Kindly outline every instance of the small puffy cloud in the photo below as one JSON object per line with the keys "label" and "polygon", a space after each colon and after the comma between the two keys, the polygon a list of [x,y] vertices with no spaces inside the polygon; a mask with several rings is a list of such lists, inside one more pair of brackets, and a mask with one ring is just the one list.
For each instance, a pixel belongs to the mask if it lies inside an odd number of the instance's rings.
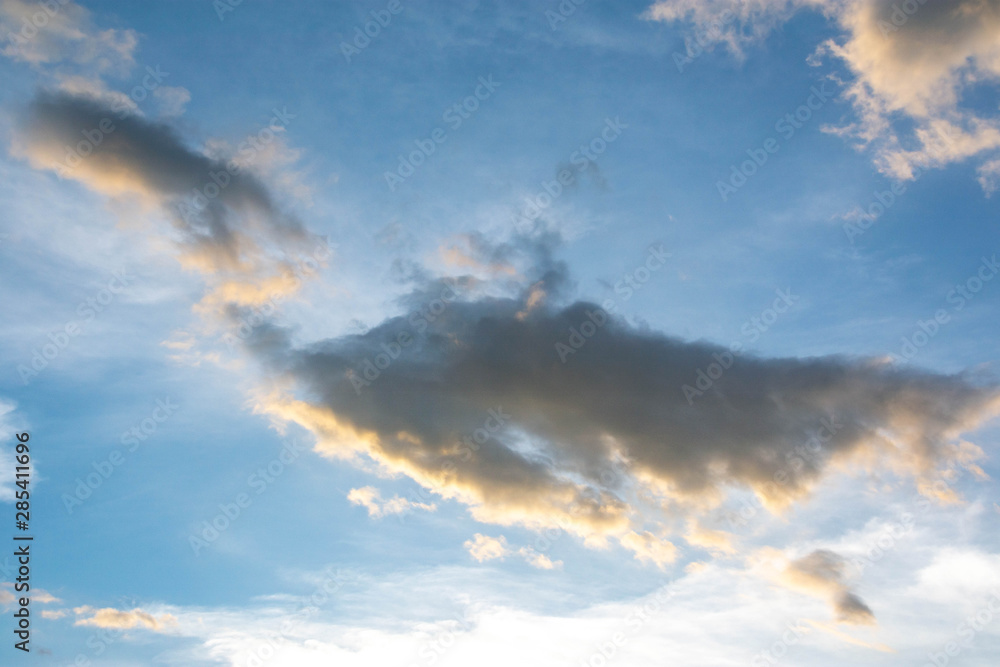
{"label": "small puffy cloud", "polygon": [[977,169],[978,181],[987,197],[992,196],[1000,187],[1000,159],[996,159],[985,163]]}
{"label": "small puffy cloud", "polygon": [[472,557],[479,562],[483,562],[496,559],[503,559],[509,555],[516,555],[522,558],[531,566],[538,569],[550,570],[562,568],[562,561],[553,561],[546,555],[537,551],[531,547],[521,547],[515,550],[508,545],[508,541],[504,536],[492,537],[477,533],[471,539],[466,541],[463,546],[467,549]]}
{"label": "small puffy cloud", "polygon": [[67,615],[67,610],[44,610],[40,613],[42,617],[47,619],[54,620],[61,619]]}
{"label": "small puffy cloud", "polygon": [[176,625],[176,618],[170,614],[164,614],[158,618],[147,612],[137,608],[129,611],[106,608],[97,609],[87,606],[73,608],[75,615],[84,617],[75,621],[76,626],[90,626],[102,628],[127,629],[140,627],[159,632],[163,632],[169,627]]}
{"label": "small puffy cloud", "polygon": [[481,562],[505,557],[509,552],[506,539],[503,535],[496,538],[477,533],[469,540],[465,542],[463,546],[467,549],[474,559]]}
{"label": "small puffy cloud", "polygon": [[70,0],[59,0],[55,2],[33,2],[26,0],[0,0],[0,34],[5,35],[5,43],[0,49],[0,54],[18,61],[26,62],[36,66],[69,63],[98,72],[126,73],[135,63],[134,55],[138,42],[138,35],[134,30],[101,29],[94,24],[89,11]]}
{"label": "small puffy cloud", "polygon": [[187,104],[191,99],[190,91],[183,87],[167,86],[160,86],[153,90],[152,95],[158,105],[160,117],[173,117],[182,115]]}
{"label": "small puffy cloud", "polygon": [[12,502],[16,501],[15,472],[16,432],[12,423],[16,407],[15,403],[0,397],[0,502]]}
{"label": "small puffy cloud", "polygon": [[562,561],[553,561],[546,555],[537,551],[530,547],[522,547],[517,552],[519,556],[523,557],[528,564],[535,568],[549,570],[562,568]]}
{"label": "small puffy cloud", "polygon": [[847,580],[847,562],[843,557],[832,551],[820,549],[789,563],[782,576],[783,582],[790,587],[805,593],[824,597],[829,600],[840,622],[859,625],[872,625],[876,623],[874,614],[868,606],[849,588]]}
{"label": "small puffy cloud", "polygon": [[387,500],[383,500],[379,491],[373,487],[367,486],[350,490],[347,497],[351,504],[365,507],[371,517],[376,518],[392,515],[401,515],[416,509],[433,512],[438,508],[432,503],[428,504],[415,502],[396,496]]}
{"label": "small puffy cloud", "polygon": [[16,598],[12,592],[8,590],[4,589],[0,589],[0,605],[5,606],[10,604],[14,602]]}

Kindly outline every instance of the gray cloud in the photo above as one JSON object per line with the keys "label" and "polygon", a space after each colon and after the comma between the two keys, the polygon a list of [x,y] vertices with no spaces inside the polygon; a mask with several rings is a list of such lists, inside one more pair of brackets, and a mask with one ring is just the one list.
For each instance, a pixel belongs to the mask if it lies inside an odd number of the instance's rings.
{"label": "gray cloud", "polygon": [[[590,302],[566,303],[572,284],[565,266],[553,258],[558,237],[537,229],[534,236],[497,244],[473,233],[445,252],[446,263],[473,274],[437,279],[420,266],[399,271],[399,277],[417,287],[400,302],[405,313],[364,332],[301,347],[291,344],[291,332],[266,323],[254,329],[247,346],[288,389],[260,398],[260,409],[313,430],[321,451],[334,456],[367,456],[394,473],[407,474],[431,492],[466,503],[476,518],[493,523],[563,528],[599,545],[611,538],[662,565],[676,552],[669,540],[699,512],[723,506],[732,488],[752,489],[775,512],[805,496],[836,462],[891,469],[927,481],[954,456],[953,439],[997,413],[1000,399],[996,386],[853,358],[761,359],[743,355],[692,405],[681,388],[728,352],[714,344],[688,342],[629,325]],[[297,287],[291,257],[315,240],[294,217],[285,213],[257,176],[189,149],[170,127],[127,115],[120,118],[92,98],[42,92],[25,115],[16,141],[21,154],[38,167],[55,169],[81,137],[94,137],[90,151],[67,175],[102,193],[143,197],[167,212],[182,261],[204,272],[213,284],[214,311],[237,319],[245,307]],[[803,443],[824,424],[838,424],[819,454],[789,465]],[[230,178],[199,212],[179,214],[187,197],[215,182],[224,170]],[[691,544],[727,545],[727,535],[699,525],[689,533]],[[93,134],[109,118],[115,128]],[[560,343],[577,351],[560,356]]]}
{"label": "gray cloud", "polygon": [[234,160],[213,159],[189,149],[171,127],[107,107],[91,97],[42,90],[23,114],[13,150],[38,168],[51,169],[110,196],[135,196],[161,208],[173,227],[165,233],[176,242],[182,263],[209,275],[221,290],[222,299],[241,304],[256,303],[265,295],[288,290],[293,283],[290,256],[311,250],[316,240],[295,217],[283,211],[265,185],[252,172],[240,168]]}
{"label": "gray cloud", "polygon": [[[295,388],[296,398],[272,396],[261,408],[314,430],[321,450],[336,456],[368,455],[392,471],[405,473],[440,495],[467,503],[475,517],[496,523],[562,527],[598,542],[648,528],[661,541],[675,531],[676,519],[722,504],[730,488],[752,488],[774,511],[804,496],[837,463],[890,468],[926,481],[950,458],[953,438],[998,413],[1000,394],[996,386],[976,384],[967,378],[892,367],[876,360],[833,357],[806,359],[739,358],[700,400],[689,404],[680,388],[727,351],[713,344],[687,342],[629,325],[611,315],[564,364],[554,348],[589,321],[606,319],[598,304],[580,302],[557,308],[548,297],[567,281],[564,269],[542,262],[521,292],[511,296],[468,295],[474,281],[429,281],[407,299],[409,312],[367,331],[295,349],[286,330],[262,327],[250,348]],[[819,454],[790,467],[789,461],[822,423],[838,425]],[[468,439],[487,424],[491,409],[509,416],[483,443]],[[775,485],[779,470],[788,478]]]}
{"label": "gray cloud", "polygon": [[804,557],[790,563],[785,572],[785,579],[790,585],[806,592],[815,593],[828,597],[837,615],[838,621],[853,624],[866,625],[875,623],[874,612],[848,587],[845,558],[829,550],[816,550]]}

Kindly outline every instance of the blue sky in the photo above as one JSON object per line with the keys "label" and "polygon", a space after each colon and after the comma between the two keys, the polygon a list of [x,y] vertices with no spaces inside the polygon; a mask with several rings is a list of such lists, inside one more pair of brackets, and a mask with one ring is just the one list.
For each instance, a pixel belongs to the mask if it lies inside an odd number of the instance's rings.
{"label": "blue sky", "polygon": [[[0,0],[0,131],[0,287],[6,314],[0,330],[0,501],[13,514],[13,434],[29,431],[34,447],[33,652],[44,665],[209,665],[654,664],[669,654],[682,665],[987,664],[1000,646],[1000,497],[996,491],[999,397],[997,188],[1000,183],[1000,3],[963,0],[895,5],[881,0],[647,0],[643,2],[453,2],[445,9],[422,3],[191,2],[149,3]],[[13,612],[11,585],[3,584],[0,605]]]}

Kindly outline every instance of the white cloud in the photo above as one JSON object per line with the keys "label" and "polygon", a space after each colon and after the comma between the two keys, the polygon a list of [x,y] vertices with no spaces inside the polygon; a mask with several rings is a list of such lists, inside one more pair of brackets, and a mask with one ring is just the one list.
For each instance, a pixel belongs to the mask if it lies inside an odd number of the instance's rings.
{"label": "white cloud", "polygon": [[992,196],[1000,187],[1000,159],[992,160],[981,165],[977,171],[979,183],[987,197]]}
{"label": "white cloud", "polygon": [[504,557],[510,553],[507,543],[506,538],[502,536],[496,538],[477,533],[469,540],[464,543],[464,547],[469,551],[473,558],[479,562],[483,562]]}
{"label": "white cloud", "polygon": [[90,626],[102,628],[127,629],[138,627],[144,627],[150,630],[161,632],[168,628],[176,625],[176,618],[170,614],[163,614],[159,618],[146,611],[137,608],[129,611],[106,608],[97,609],[87,606],[73,608],[75,615],[84,617],[75,621],[74,625],[81,626]]}
{"label": "white cloud", "polygon": [[559,569],[563,565],[562,561],[553,561],[546,555],[537,551],[530,547],[521,547],[517,553],[525,559],[528,564],[535,568],[547,570]]}
{"label": "white cloud", "polygon": [[686,541],[691,545],[701,547],[715,554],[731,555],[736,553],[732,535],[724,531],[707,528],[696,519],[692,518],[688,523],[688,531],[684,536]]}
{"label": "white cloud", "polygon": [[1000,592],[1000,554],[991,554],[967,548],[945,548],[936,553],[932,561],[917,574],[914,590],[919,590],[927,599],[944,604],[959,605],[986,592]]}
{"label": "white cloud", "polygon": [[[880,171],[898,180],[914,179],[920,169],[939,167],[1000,148],[1000,123],[995,110],[974,109],[963,101],[966,93],[983,84],[995,86],[1000,76],[1000,0],[911,0],[907,2],[879,0],[659,0],[647,11],[647,19],[669,22],[690,22],[706,30],[726,12],[735,18],[709,34],[709,39],[725,43],[740,57],[746,47],[762,39],[797,12],[804,9],[818,10],[839,26],[844,36],[821,44],[811,61],[828,54],[844,63],[854,76],[845,93],[858,114],[856,122],[826,130],[857,140],[859,146],[873,149],[873,158]],[[990,193],[992,167],[979,180]],[[903,130],[899,118],[905,118],[913,127],[912,131]]]}
{"label": "white cloud", "polygon": [[40,588],[33,588],[31,592],[31,598],[32,602],[36,602],[42,604],[47,604],[61,602],[63,601],[45,590]]}
{"label": "white cloud", "polygon": [[560,569],[563,565],[562,561],[554,561],[545,554],[538,551],[531,547],[521,547],[515,550],[509,546],[507,540],[504,536],[492,537],[477,533],[463,545],[474,559],[480,562],[504,558],[509,555],[516,555],[522,558],[531,566],[538,569],[547,570]]}
{"label": "white cloud", "polygon": [[639,560],[651,562],[661,568],[674,562],[678,556],[676,546],[668,540],[654,535],[648,531],[640,533],[632,531],[623,536],[620,541],[623,546],[634,552]]}
{"label": "white cloud", "polygon": [[108,72],[124,73],[134,65],[134,52],[138,44],[138,34],[133,30],[101,29],[94,24],[89,11],[73,2],[62,0],[51,2],[29,2],[25,0],[0,0],[0,35],[4,36],[6,42],[0,50],[1,55],[38,66],[69,62],[99,73]]}
{"label": "white cloud", "polygon": [[160,115],[166,117],[173,117],[182,115],[187,104],[191,99],[190,91],[183,87],[175,86],[158,86],[152,93],[153,97],[157,100],[159,107]]}
{"label": "white cloud", "polygon": [[723,42],[739,59],[744,57],[744,47],[762,40],[776,27],[788,19],[792,14],[805,7],[825,8],[838,3],[825,0],[660,0],[652,5],[643,16],[650,20],[670,23],[679,22],[691,22],[704,31],[699,33],[702,42],[710,41]]}
{"label": "white cloud", "polygon": [[438,509],[434,503],[428,504],[411,501],[398,496],[393,497],[387,500],[383,500],[379,491],[373,487],[368,486],[350,490],[347,497],[352,504],[365,507],[372,518],[381,518],[385,516],[404,514],[416,509],[432,512]]}
{"label": "white cloud", "polygon": [[86,97],[105,106],[110,109],[121,110],[130,114],[143,115],[139,106],[128,94],[111,89],[105,81],[98,77],[81,75],[59,75],[57,87],[62,91],[74,96]]}

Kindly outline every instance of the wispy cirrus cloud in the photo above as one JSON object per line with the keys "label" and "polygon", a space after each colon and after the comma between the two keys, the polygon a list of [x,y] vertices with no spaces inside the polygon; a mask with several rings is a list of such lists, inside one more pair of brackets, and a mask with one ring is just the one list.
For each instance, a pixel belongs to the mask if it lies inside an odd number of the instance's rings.
{"label": "wispy cirrus cloud", "polygon": [[101,73],[107,72],[120,73],[127,71],[135,64],[134,54],[139,40],[139,34],[131,29],[100,28],[93,22],[90,11],[70,0],[51,0],[47,2],[33,2],[26,0],[0,0],[0,32],[6,41],[0,49],[1,55],[37,66],[46,66],[66,62]]}

